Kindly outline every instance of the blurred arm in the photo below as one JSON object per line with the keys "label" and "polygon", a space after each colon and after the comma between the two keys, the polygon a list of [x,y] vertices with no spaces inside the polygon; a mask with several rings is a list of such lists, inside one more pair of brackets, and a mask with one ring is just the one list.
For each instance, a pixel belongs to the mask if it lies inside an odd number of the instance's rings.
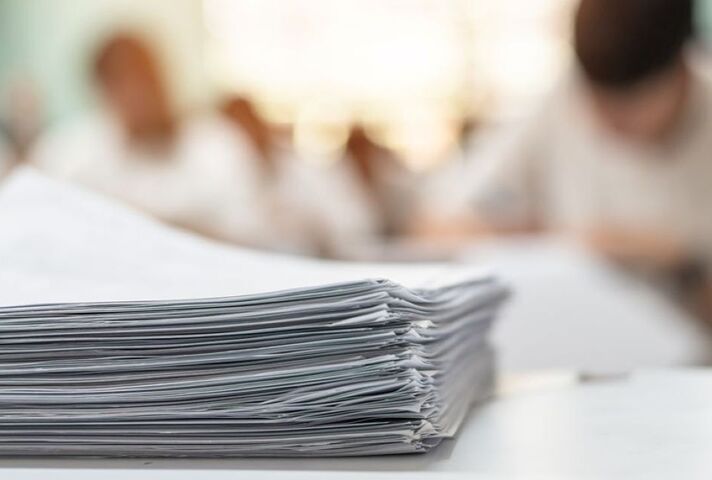
{"label": "blurred arm", "polygon": [[668,278],[684,303],[702,318],[712,322],[712,280],[709,269],[709,262],[702,249],[690,245],[670,233],[636,231],[615,229],[607,229],[586,232],[582,240],[587,246],[614,262],[629,268],[650,273],[663,278]]}
{"label": "blurred arm", "polygon": [[527,129],[510,132],[503,138],[496,138],[479,153],[478,158],[450,166],[439,175],[433,188],[411,229],[416,237],[456,243],[469,242],[474,238],[501,235],[531,233],[539,230],[542,223],[542,186],[543,182],[541,160],[543,156],[540,150],[542,132],[529,126]]}

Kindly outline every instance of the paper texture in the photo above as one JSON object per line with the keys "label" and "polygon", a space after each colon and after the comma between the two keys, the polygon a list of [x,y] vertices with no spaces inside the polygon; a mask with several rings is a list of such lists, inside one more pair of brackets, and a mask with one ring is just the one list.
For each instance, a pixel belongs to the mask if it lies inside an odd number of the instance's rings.
{"label": "paper texture", "polygon": [[425,452],[456,431],[470,405],[490,395],[493,375],[493,355],[485,338],[507,290],[492,274],[437,265],[364,265],[300,259],[220,246],[157,224],[101,198],[46,179],[28,170],[18,173],[0,193],[0,415],[0,455],[199,456],[341,456]]}

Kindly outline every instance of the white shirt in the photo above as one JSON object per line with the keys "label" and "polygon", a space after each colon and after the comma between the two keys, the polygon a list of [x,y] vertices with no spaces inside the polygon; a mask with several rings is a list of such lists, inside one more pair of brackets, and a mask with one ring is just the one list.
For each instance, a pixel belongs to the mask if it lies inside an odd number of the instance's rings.
{"label": "white shirt", "polygon": [[374,241],[382,227],[378,209],[369,193],[361,183],[357,173],[351,164],[343,160],[331,161],[310,161],[302,158],[289,148],[284,148],[277,151],[271,195],[277,218],[293,248],[304,253],[317,253],[326,251],[337,256],[349,251],[351,246]]}
{"label": "white shirt", "polygon": [[232,127],[217,116],[196,117],[181,122],[173,147],[159,151],[150,151],[130,146],[120,125],[109,116],[94,115],[68,125],[63,125],[43,137],[31,155],[31,162],[50,175],[75,182],[122,200],[167,222],[196,230],[214,237],[237,242],[258,245],[269,243],[272,235],[256,165],[250,157],[251,153]]}
{"label": "white shirt", "polygon": [[459,195],[451,182],[450,200],[500,226],[519,225],[534,219],[546,228],[581,231],[597,228],[614,228],[675,235],[690,247],[712,259],[712,104],[712,86],[698,75],[684,116],[669,142],[662,147],[646,147],[630,144],[608,133],[594,120],[576,83],[571,83],[558,90],[515,140],[487,161],[470,163],[467,172],[460,172]]}

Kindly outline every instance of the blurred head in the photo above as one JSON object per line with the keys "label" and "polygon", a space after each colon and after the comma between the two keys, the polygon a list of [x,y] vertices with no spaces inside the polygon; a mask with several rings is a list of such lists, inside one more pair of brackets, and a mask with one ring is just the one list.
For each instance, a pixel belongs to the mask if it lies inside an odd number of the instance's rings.
{"label": "blurred head", "polygon": [[270,156],[272,144],[272,133],[268,124],[262,118],[256,110],[254,106],[248,99],[241,97],[233,97],[226,100],[222,105],[222,110],[225,115],[239,127],[248,137],[259,154],[262,159],[268,161]]}
{"label": "blurred head", "polygon": [[351,128],[346,142],[345,149],[347,153],[360,160],[365,162],[371,157],[377,147],[371,140],[361,126],[356,125]]}
{"label": "blurred head", "polygon": [[354,166],[364,181],[370,184],[374,181],[374,171],[372,163],[374,156],[377,152],[378,146],[373,143],[361,126],[356,125],[351,128],[343,151],[348,155],[348,160],[353,162]]}
{"label": "blurred head", "polygon": [[653,142],[661,140],[676,124],[685,106],[690,79],[683,52],[693,30],[693,0],[581,0],[575,19],[575,51],[596,115],[603,125],[617,134],[634,141]]}
{"label": "blurred head", "polygon": [[166,90],[160,75],[158,63],[149,46],[137,37],[126,34],[120,34],[112,37],[99,48],[94,59],[94,74],[103,96],[131,134],[138,136],[165,134],[170,128],[172,115],[169,108]]}

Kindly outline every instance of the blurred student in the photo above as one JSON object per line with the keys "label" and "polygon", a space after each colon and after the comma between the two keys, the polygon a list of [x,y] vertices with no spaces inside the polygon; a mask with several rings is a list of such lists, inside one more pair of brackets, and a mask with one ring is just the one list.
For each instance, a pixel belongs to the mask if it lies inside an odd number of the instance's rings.
{"label": "blurred student", "polygon": [[360,184],[371,200],[375,208],[374,212],[380,219],[383,234],[388,237],[396,237],[402,234],[407,227],[412,215],[418,190],[418,181],[420,177],[406,168],[404,164],[389,150],[375,143],[368,135],[362,126],[354,126],[351,130],[344,151],[344,157],[343,161],[352,166],[355,176],[354,180]]}
{"label": "blurred student", "polygon": [[32,156],[33,163],[51,175],[67,179],[120,199],[167,222],[220,239],[254,245],[261,245],[269,234],[265,223],[269,218],[261,211],[263,203],[255,169],[245,145],[226,122],[217,115],[180,116],[172,105],[154,53],[142,39],[128,34],[118,34],[109,39],[98,49],[93,62],[93,75],[105,108],[67,125],[61,125],[41,139]]}
{"label": "blurred student", "polygon": [[292,146],[288,132],[281,132],[266,123],[247,99],[233,98],[224,103],[222,110],[251,141],[255,159],[261,173],[263,187],[271,209],[272,226],[275,238],[282,242],[276,248],[312,255],[338,257],[347,255],[352,245],[375,242],[379,237],[382,229],[377,203],[361,180],[355,166],[348,162],[336,160],[310,161],[300,156]]}
{"label": "blurred student", "polygon": [[686,50],[693,31],[693,0],[582,0],[576,14],[574,45],[579,68],[571,79],[553,95],[516,142],[485,171],[472,172],[463,200],[470,215],[459,223],[476,232],[527,232],[549,230],[570,232],[601,253],[628,266],[651,273],[658,278],[675,278],[690,292],[712,294],[712,285],[706,272],[712,260],[712,87],[691,65]]}

